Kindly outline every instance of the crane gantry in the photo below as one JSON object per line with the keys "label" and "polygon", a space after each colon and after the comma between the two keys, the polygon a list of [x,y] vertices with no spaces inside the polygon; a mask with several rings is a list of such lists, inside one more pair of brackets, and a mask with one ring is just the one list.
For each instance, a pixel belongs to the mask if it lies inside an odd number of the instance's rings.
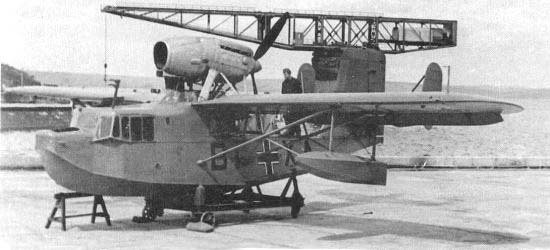
{"label": "crane gantry", "polygon": [[341,12],[297,11],[258,11],[250,8],[153,4],[124,4],[115,6],[107,5],[102,8],[102,12],[191,30],[235,39],[258,44],[262,43],[274,23],[287,12],[290,16],[285,24],[283,31],[272,46],[278,48],[289,50],[310,51],[346,47],[361,47],[376,48],[387,54],[396,54],[417,51],[454,47],[457,43],[457,21],[450,20],[421,19],[386,17],[380,16],[375,13],[362,13],[358,12],[348,13]]}

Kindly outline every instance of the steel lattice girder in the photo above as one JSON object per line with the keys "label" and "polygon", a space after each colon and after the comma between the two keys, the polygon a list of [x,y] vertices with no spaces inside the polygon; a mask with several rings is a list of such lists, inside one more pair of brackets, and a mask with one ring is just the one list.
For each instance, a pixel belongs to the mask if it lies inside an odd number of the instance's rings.
{"label": "steel lattice girder", "polygon": [[[295,12],[290,13],[290,17],[284,28],[287,32],[282,32],[273,46],[281,49],[309,51],[320,49],[327,49],[343,47],[368,47],[377,48],[386,53],[395,54],[423,50],[429,50],[457,46],[457,21],[447,20],[396,18],[340,13],[309,13]],[[103,6],[102,11],[107,13],[196,31],[260,44],[271,27],[285,12],[263,12],[245,8],[231,7],[179,6],[159,5],[157,6]]]}

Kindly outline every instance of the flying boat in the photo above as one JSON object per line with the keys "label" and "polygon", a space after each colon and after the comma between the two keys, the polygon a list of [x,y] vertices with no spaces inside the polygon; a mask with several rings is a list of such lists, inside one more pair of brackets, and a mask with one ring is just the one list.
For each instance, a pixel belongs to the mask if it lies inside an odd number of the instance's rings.
{"label": "flying boat", "polygon": [[[111,196],[138,196],[146,198],[139,222],[153,221],[167,209],[187,210],[197,214],[206,212],[274,207],[290,207],[292,217],[297,217],[305,199],[299,192],[297,176],[308,173],[330,180],[365,185],[386,185],[387,164],[376,159],[376,145],[383,142],[384,126],[406,127],[411,126],[479,126],[503,122],[502,114],[521,112],[521,106],[486,97],[442,92],[442,74],[440,66],[435,63],[429,65],[424,75],[421,92],[385,92],[385,52],[378,46],[379,42],[393,43],[404,48],[406,40],[397,37],[358,45],[317,42],[308,47],[297,44],[299,50],[313,50],[312,63],[305,63],[299,69],[298,78],[303,84],[304,93],[259,95],[254,76],[263,69],[259,60],[274,44],[282,29],[301,13],[255,12],[261,22],[262,32],[258,32],[259,46],[256,51],[236,42],[210,37],[175,37],[162,40],[153,45],[153,57],[157,76],[165,78],[165,88],[162,98],[146,103],[117,105],[114,93],[112,106],[82,108],[69,128],[39,131],[36,136],[36,149],[40,154],[47,173],[58,184],[75,192]],[[452,46],[456,41],[456,22],[441,21],[442,25],[429,42],[432,46]],[[146,15],[154,12],[145,8],[106,6],[102,11],[123,16],[156,20]],[[287,180],[280,194],[262,194],[261,185],[280,180]],[[300,117],[296,121],[282,125],[273,122],[275,116],[289,113]],[[241,93],[239,84],[248,76],[252,78],[253,93]],[[160,9],[166,11],[212,14],[212,10]],[[281,132],[293,127],[300,127],[301,134],[289,136]],[[107,98],[80,92],[78,98]],[[392,22],[421,22],[413,19],[388,19]],[[431,47],[420,42],[409,41],[411,45]],[[373,24],[380,25],[384,19],[376,18]],[[76,98],[68,91],[60,96]],[[273,25],[265,20],[279,18]],[[131,11],[145,11],[140,15]],[[358,151],[369,152],[362,156]]]}

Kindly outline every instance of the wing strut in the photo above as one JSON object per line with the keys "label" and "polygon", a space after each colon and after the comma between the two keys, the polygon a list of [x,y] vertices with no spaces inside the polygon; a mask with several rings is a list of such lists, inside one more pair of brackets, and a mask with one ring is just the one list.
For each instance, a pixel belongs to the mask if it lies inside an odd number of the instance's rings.
{"label": "wing strut", "polygon": [[414,87],[411,92],[414,92],[423,80],[425,79],[425,75],[423,75],[416,85]]}
{"label": "wing strut", "polygon": [[333,137],[334,121],[335,120],[334,115],[334,109],[331,113],[331,123],[330,128],[329,145],[329,151],[332,152]]}
{"label": "wing strut", "polygon": [[285,146],[280,143],[279,143],[276,141],[268,138],[267,140],[275,145],[280,147],[288,152],[289,152],[295,155],[299,155],[299,153],[293,150],[288,147]]}
{"label": "wing strut", "polygon": [[226,150],[202,160],[197,161],[197,165],[198,163],[200,165],[205,163],[206,162],[219,157],[240,148],[257,141],[262,140],[285,129],[298,125],[304,122],[324,114],[329,112],[333,110],[331,108],[330,110],[326,110],[317,112],[300,119],[285,126],[274,130],[270,132],[254,138],[250,140],[244,142],[238,145]]}
{"label": "wing strut", "polygon": [[202,87],[199,97],[199,101],[204,101],[209,99],[209,95],[210,91],[215,79],[219,72],[217,70],[213,69],[209,69],[208,75],[207,76]]}
{"label": "wing strut", "polygon": [[224,74],[220,72],[220,74],[229,86],[231,90],[232,90],[236,93],[238,94],[239,93],[237,89],[234,87],[233,83],[231,83],[225,75],[226,74]]}
{"label": "wing strut", "polygon": [[[370,135],[371,140],[374,139],[374,142],[372,146],[371,159],[373,161],[375,161],[376,149],[377,140],[376,135],[376,130],[377,126],[375,126],[375,128],[371,130],[371,137]],[[378,107],[376,105],[373,114],[374,112],[374,116],[376,120],[378,117],[377,111]],[[424,78],[423,76],[422,79]]]}

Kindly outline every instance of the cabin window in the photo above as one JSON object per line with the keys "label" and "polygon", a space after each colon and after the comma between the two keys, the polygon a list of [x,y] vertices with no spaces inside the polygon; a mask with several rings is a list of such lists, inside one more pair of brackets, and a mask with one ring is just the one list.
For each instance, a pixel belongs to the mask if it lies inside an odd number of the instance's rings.
{"label": "cabin window", "polygon": [[132,117],[131,116],[130,121],[131,141],[141,141],[142,139],[142,117]]}
{"label": "cabin window", "polygon": [[[225,170],[227,167],[227,158],[225,154],[223,155],[213,159],[211,162],[211,169],[215,171],[216,170]],[[215,143],[211,143],[211,154],[214,155],[224,151],[225,147],[225,145],[221,142],[213,142]]]}

